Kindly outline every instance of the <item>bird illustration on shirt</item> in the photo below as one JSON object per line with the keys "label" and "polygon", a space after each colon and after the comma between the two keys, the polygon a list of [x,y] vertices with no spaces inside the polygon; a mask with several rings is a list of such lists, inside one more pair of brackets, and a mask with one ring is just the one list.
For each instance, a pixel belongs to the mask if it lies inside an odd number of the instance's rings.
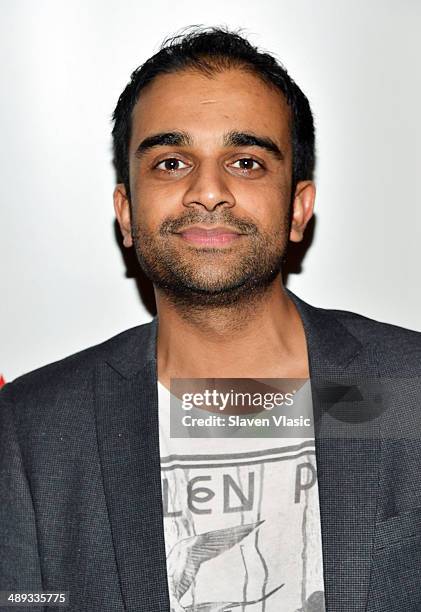
{"label": "bird illustration on shirt", "polygon": [[221,529],[200,534],[185,538],[176,543],[169,553],[167,559],[169,591],[171,608],[172,612],[227,612],[231,608],[258,602],[271,595],[284,585],[279,586],[261,599],[250,602],[206,602],[184,607],[180,604],[180,600],[188,590],[195,579],[202,564],[228,551],[261,525],[263,521]]}
{"label": "bird illustration on shirt", "polygon": [[241,606],[246,606],[259,603],[268,598],[282,587],[285,585],[281,584],[266,594],[266,595],[254,600],[247,601],[227,602],[205,602],[193,605],[194,606],[188,606],[184,608],[185,612],[230,612],[234,608]]}

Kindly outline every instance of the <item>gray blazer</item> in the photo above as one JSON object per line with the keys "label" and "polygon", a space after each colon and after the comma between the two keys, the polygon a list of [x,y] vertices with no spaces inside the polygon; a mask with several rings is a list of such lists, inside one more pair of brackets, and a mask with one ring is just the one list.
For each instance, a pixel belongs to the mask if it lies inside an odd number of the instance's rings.
{"label": "gray blazer", "polygon": [[[0,392],[0,590],[39,591],[70,591],[70,611],[103,612],[169,612],[161,494],[156,367],[157,318],[153,322],[129,330],[99,345],[20,377]],[[421,610],[421,409],[421,334],[374,321],[353,313],[311,307],[290,292],[303,320],[308,347],[316,430],[316,455],[319,485],[325,589],[328,612],[417,612]]]}

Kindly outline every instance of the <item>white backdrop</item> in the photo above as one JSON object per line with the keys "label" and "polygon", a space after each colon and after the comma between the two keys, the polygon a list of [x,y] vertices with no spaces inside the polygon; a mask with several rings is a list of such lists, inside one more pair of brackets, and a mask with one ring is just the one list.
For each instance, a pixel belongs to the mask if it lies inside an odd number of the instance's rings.
{"label": "white backdrop", "polygon": [[125,278],[125,267],[114,236],[112,198],[114,175],[111,163],[110,115],[131,71],[157,49],[163,37],[189,24],[242,26],[253,42],[275,53],[309,97],[315,116],[318,137],[317,218],[314,239],[304,261],[301,273],[289,276],[288,286],[308,302],[321,306],[353,310],[377,319],[421,330],[421,288],[419,280],[420,198],[419,176],[421,123],[418,116],[421,107],[420,56],[421,4],[416,0],[353,0],[235,0],[142,2],[127,0],[4,0],[0,2],[1,88],[1,237],[0,370],[8,381],[20,374],[98,342],[151,318],[139,299],[134,279]]}

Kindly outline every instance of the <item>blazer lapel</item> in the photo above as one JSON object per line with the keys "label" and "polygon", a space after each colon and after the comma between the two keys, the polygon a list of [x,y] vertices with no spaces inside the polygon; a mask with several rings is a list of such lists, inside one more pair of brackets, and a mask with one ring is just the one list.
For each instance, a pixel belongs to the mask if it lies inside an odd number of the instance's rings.
{"label": "blazer lapel", "polygon": [[288,291],[297,307],[305,329],[309,359],[314,412],[315,416],[315,439],[321,522],[326,608],[327,612],[363,612],[366,608],[369,589],[373,540],[375,527],[380,447],[378,419],[372,417],[373,403],[369,400],[370,390],[369,380],[377,376],[376,363],[370,347],[363,346],[336,318],[332,313],[310,306]]}
{"label": "blazer lapel", "polygon": [[169,602],[167,582],[160,471],[157,387],[156,374],[156,339],[157,323],[155,318],[151,324],[142,326],[136,330],[123,354],[116,359],[109,359],[98,367],[96,385],[96,416],[98,440],[105,490],[124,604],[127,611],[169,612]]}

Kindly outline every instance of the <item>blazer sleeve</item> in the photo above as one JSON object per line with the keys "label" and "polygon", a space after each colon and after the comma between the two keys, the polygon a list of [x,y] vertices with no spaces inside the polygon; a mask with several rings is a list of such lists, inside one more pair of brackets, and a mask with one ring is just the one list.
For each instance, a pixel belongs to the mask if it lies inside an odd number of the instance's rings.
{"label": "blazer sleeve", "polygon": [[11,397],[11,389],[14,384],[8,384],[0,391],[0,590],[17,590],[21,592],[42,592],[42,583],[40,561],[38,552],[36,520],[30,488],[22,456],[15,419],[14,403]]}

